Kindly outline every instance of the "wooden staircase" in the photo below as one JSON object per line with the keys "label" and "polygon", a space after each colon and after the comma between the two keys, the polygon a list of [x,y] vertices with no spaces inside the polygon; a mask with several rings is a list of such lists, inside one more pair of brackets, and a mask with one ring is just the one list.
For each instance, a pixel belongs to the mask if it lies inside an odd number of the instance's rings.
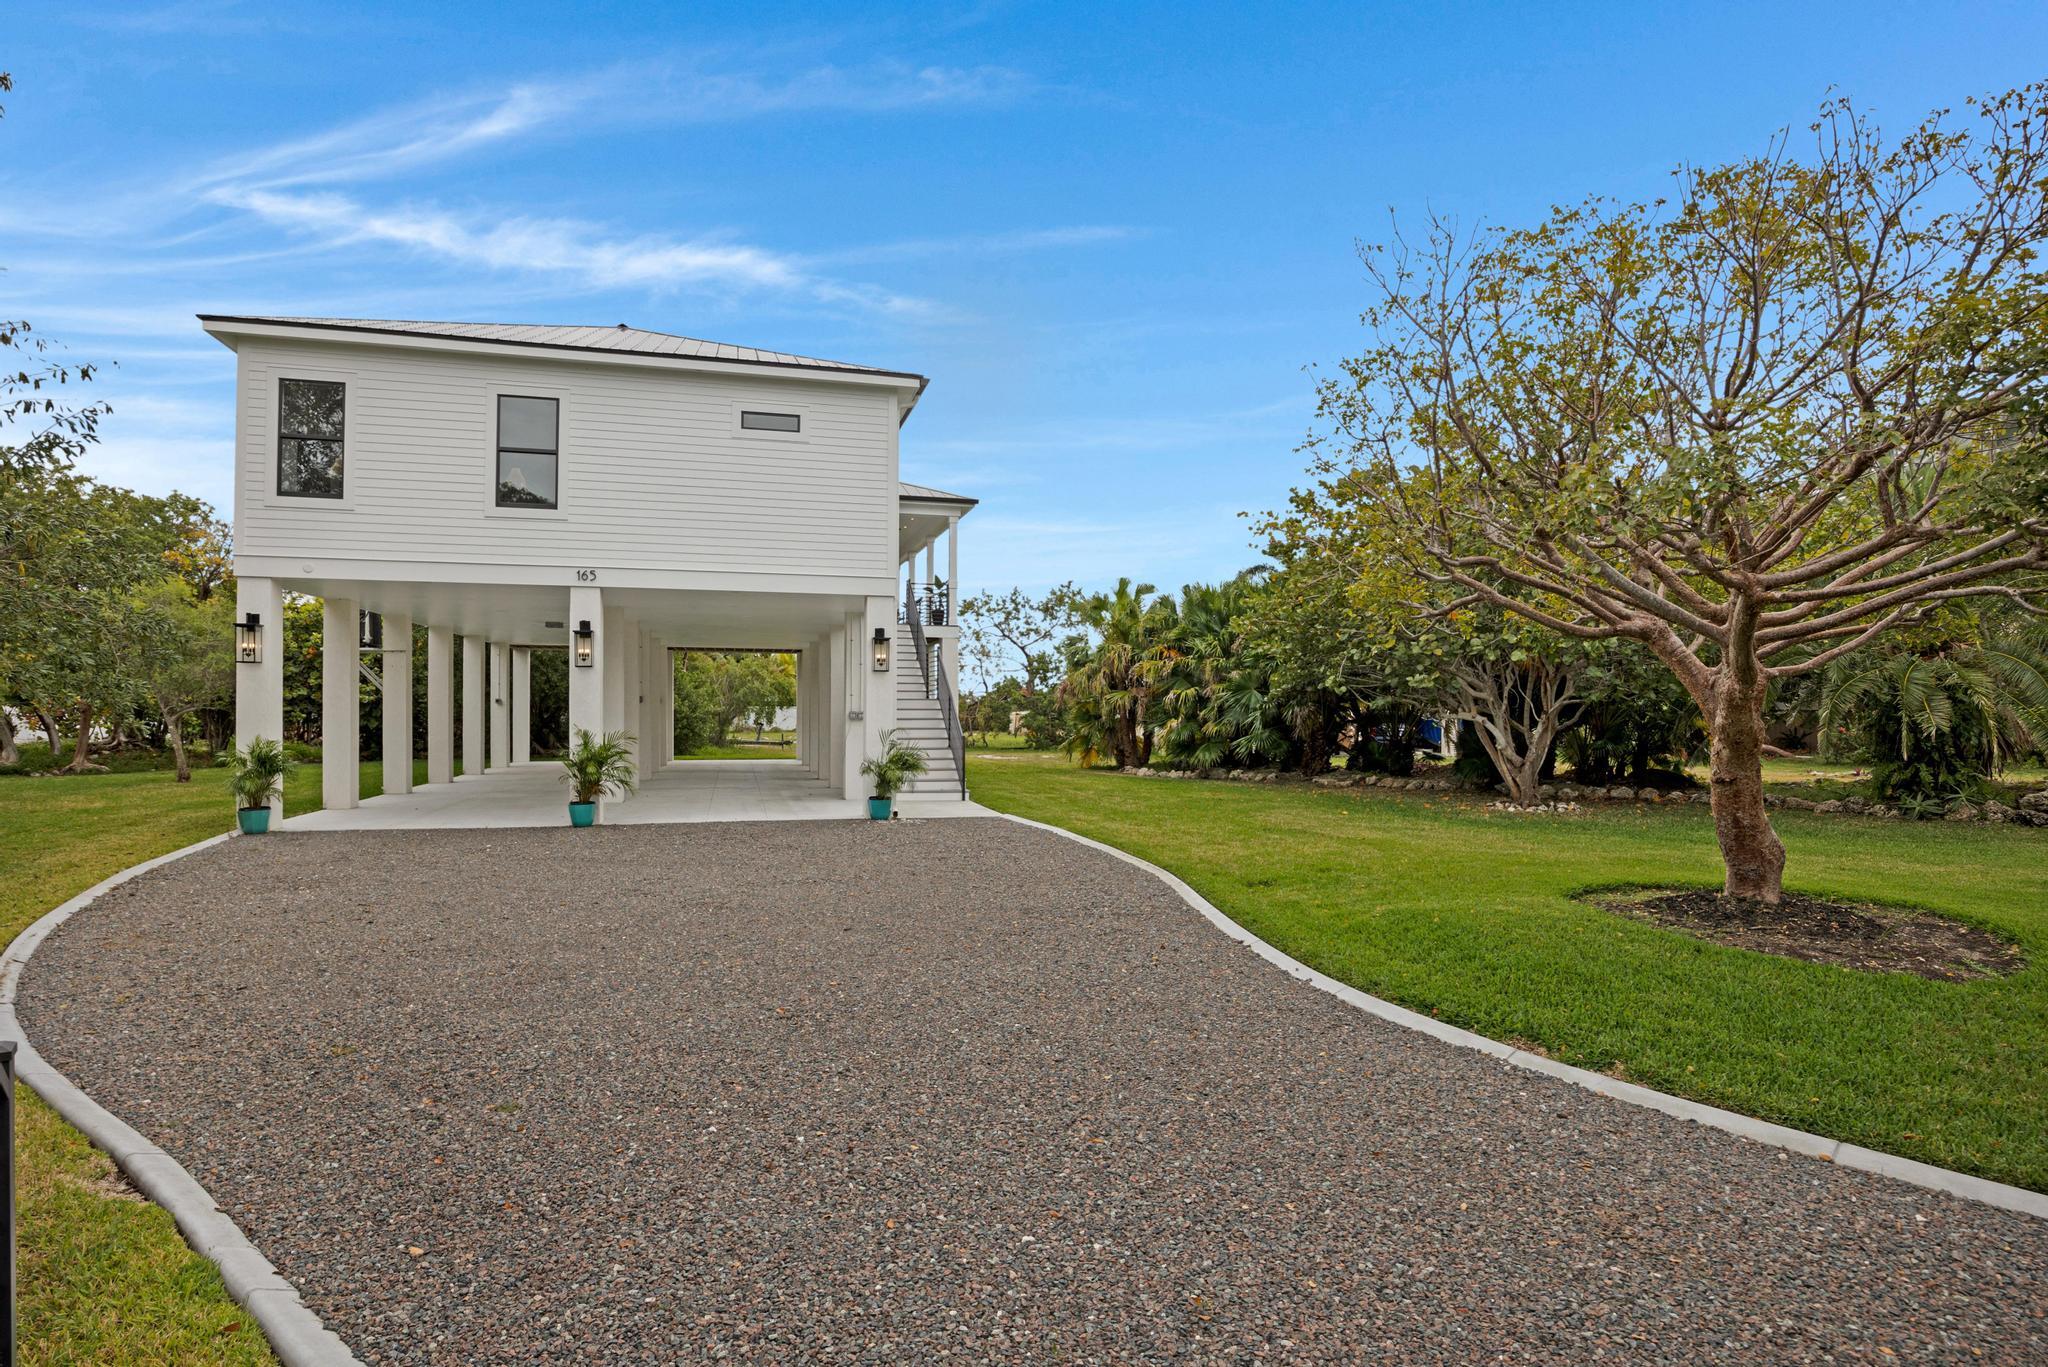
{"label": "wooden staircase", "polygon": [[965,795],[941,701],[929,691],[918,657],[915,634],[911,625],[896,625],[891,654],[896,690],[896,738],[925,755],[927,771],[910,782],[903,791],[906,797],[963,799]]}

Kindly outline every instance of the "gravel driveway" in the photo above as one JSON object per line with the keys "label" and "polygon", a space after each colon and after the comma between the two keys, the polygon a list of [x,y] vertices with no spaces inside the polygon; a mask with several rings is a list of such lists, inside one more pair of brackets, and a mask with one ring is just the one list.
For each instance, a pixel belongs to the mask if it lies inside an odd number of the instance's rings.
{"label": "gravel driveway", "polygon": [[227,843],[126,883],[58,931],[27,967],[20,1016],[51,1063],[191,1169],[335,1330],[368,1362],[1016,1361],[2048,1361],[2048,1224],[1804,1159],[1592,1096],[1367,1018],[1234,947],[1150,876],[1057,836],[997,820],[282,835]]}

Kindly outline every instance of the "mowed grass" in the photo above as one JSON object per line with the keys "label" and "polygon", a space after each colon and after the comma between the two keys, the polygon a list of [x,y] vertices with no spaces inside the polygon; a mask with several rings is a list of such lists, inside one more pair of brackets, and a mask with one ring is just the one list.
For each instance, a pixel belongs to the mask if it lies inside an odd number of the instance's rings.
{"label": "mowed grass", "polygon": [[[134,1197],[108,1158],[23,1087],[17,1133],[20,1344],[22,1363],[134,1367],[273,1363],[274,1359],[258,1327],[228,1296],[214,1265],[186,1246],[166,1211]],[[42,778],[0,777],[0,942],[10,941],[43,913],[121,869],[228,830],[234,819],[223,771],[200,767],[189,784],[177,784],[168,770]],[[306,765],[287,780],[287,810],[301,813],[321,806],[320,769]],[[364,795],[382,792],[381,765],[363,765]]]}
{"label": "mowed grass", "polygon": [[674,757],[680,761],[719,760],[761,760],[794,759],[796,755],[795,743],[760,742],[740,742],[722,746],[712,745]]}
{"label": "mowed grass", "polygon": [[1776,824],[1789,849],[1788,886],[1819,895],[1932,908],[2007,936],[2024,948],[2028,966],[2005,979],[1943,984],[1903,974],[1872,974],[1727,948],[1604,912],[1572,897],[1585,889],[1628,884],[1718,886],[1721,872],[1705,808],[1608,806],[1570,817],[1511,816],[1462,799],[1139,778],[1025,756],[969,761],[976,801],[1103,840],[1177,873],[1233,918],[1295,957],[1351,985],[1497,1039],[1535,1046],[1553,1057],[1757,1117],[2002,1181],[2048,1191],[2048,831],[1779,812]]}

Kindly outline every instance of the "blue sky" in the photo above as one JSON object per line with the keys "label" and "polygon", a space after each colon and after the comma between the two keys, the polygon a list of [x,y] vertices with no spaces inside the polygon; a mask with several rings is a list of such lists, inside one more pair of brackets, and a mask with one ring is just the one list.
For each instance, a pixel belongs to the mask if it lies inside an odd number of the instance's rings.
{"label": "blue sky", "polygon": [[1899,128],[1931,108],[2047,75],[2048,5],[970,5],[942,11],[874,7],[368,3],[320,6],[176,0],[170,3],[44,7],[12,16],[0,66],[16,76],[0,138],[0,316],[26,316],[84,358],[119,362],[102,387],[115,409],[88,472],[153,492],[179,487],[227,507],[233,359],[193,324],[201,310],[631,325],[924,372],[934,384],[904,433],[904,475],[982,498],[961,539],[967,587],[1224,577],[1254,560],[1240,512],[1274,507],[1301,473],[1295,447],[1312,422],[1312,367],[1356,346],[1363,293],[1354,240],[1384,232],[1389,211],[1513,223],[1589,193],[1655,196],[1674,162],[1743,156],[1837,89]]}

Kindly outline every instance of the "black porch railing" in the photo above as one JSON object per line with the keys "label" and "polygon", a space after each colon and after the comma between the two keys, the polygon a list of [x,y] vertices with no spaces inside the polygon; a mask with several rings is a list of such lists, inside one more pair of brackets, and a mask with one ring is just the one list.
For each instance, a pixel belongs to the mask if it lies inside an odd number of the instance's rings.
{"label": "black porch railing", "polygon": [[904,601],[898,607],[900,624],[915,623],[926,626],[945,626],[951,622],[950,587],[943,584],[921,584],[913,582],[906,585]]}

